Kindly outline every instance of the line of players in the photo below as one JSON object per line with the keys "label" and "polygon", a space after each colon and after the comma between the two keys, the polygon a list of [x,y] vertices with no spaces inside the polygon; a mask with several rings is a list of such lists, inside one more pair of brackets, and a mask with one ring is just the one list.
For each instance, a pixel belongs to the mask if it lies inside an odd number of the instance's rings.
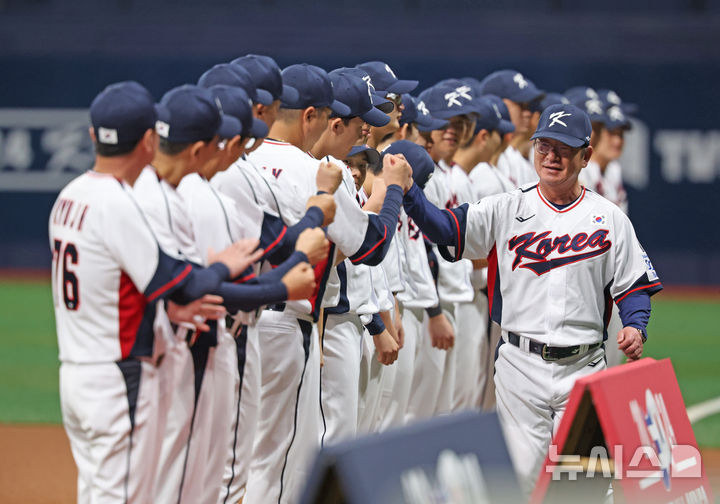
{"label": "line of players", "polygon": [[136,82],[115,83],[102,91],[91,105],[91,132],[97,151],[96,168],[69,184],[59,196],[50,218],[54,294],[61,363],[61,398],[64,421],[78,469],[78,502],[297,502],[319,446],[440,414],[493,407],[493,351],[501,333],[488,317],[486,260],[447,262],[402,209],[403,193],[414,181],[435,206],[450,208],[535,181],[530,137],[545,106],[571,101],[592,116],[594,153],[583,184],[626,206],[617,163],[627,122],[624,106],[614,93],[574,87],[564,95],[545,94],[519,72],[504,69],[482,79],[447,79],[412,97],[418,81],[399,80],[387,64],[375,61],[328,72],[309,64],[292,65],[282,70],[267,56],[249,55],[210,68],[196,83],[169,90],[158,103]]}

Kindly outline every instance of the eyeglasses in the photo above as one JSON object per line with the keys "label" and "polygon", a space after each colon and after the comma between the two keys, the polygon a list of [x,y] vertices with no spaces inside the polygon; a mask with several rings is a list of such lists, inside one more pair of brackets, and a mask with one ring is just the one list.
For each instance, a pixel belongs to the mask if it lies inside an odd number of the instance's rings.
{"label": "eyeglasses", "polygon": [[536,152],[544,157],[552,151],[554,151],[559,157],[568,158],[572,157],[580,150],[578,149],[567,146],[561,145],[555,147],[550,143],[542,140],[536,139],[534,143],[534,147]]}

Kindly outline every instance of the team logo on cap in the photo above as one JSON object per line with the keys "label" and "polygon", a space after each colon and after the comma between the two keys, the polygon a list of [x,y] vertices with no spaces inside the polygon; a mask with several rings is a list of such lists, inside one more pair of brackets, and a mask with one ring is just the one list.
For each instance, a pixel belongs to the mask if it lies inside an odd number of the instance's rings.
{"label": "team logo on cap", "polygon": [[592,99],[599,99],[599,96],[595,90],[591,88],[587,88],[586,91],[586,97]]}
{"label": "team logo on cap", "polygon": [[430,114],[424,102],[425,101],[421,101],[417,104],[416,109],[425,116],[426,116]]}
{"label": "team logo on cap", "polygon": [[105,128],[103,127],[98,127],[98,139],[99,143],[106,144],[110,144],[114,145],[118,144],[118,134],[116,129]]}
{"label": "team logo on cap", "polygon": [[602,102],[598,99],[593,98],[585,102],[586,110],[588,114],[602,114],[603,111]]}
{"label": "team logo on cap", "polygon": [[498,119],[502,119],[502,116],[496,104],[494,103],[493,102],[492,106]]}
{"label": "team logo on cap", "polygon": [[214,97],[216,98],[214,100],[217,107],[221,114],[222,112],[223,114],[223,110],[222,105],[218,97]]}
{"label": "team logo on cap", "polygon": [[619,107],[615,106],[609,108],[607,112],[611,120],[616,121],[624,121],[625,117],[622,111]]}
{"label": "team logo on cap", "polygon": [[158,120],[157,122],[156,120],[155,127],[156,133],[160,136],[164,138],[168,138],[169,134],[170,125],[167,123],[163,121]]}
{"label": "team logo on cap", "polygon": [[385,69],[393,78],[397,80],[397,78],[393,71],[392,70],[387,63],[386,65],[385,63]]}
{"label": "team logo on cap", "polygon": [[447,107],[450,108],[455,105],[462,106],[462,102],[457,99],[464,96],[456,90],[443,95],[445,99],[448,100]]}
{"label": "team logo on cap", "polygon": [[564,111],[558,111],[550,114],[549,118],[551,121],[548,126],[548,129],[557,123],[563,126],[563,127],[567,127],[567,124],[560,119],[573,115]]}
{"label": "team logo on cap", "polygon": [[607,96],[607,101],[613,104],[618,105],[622,102],[619,96],[613,91],[608,91]]}
{"label": "team logo on cap", "polygon": [[516,73],[513,78],[513,81],[517,84],[520,89],[523,89],[528,86],[528,82],[527,81],[521,73]]}

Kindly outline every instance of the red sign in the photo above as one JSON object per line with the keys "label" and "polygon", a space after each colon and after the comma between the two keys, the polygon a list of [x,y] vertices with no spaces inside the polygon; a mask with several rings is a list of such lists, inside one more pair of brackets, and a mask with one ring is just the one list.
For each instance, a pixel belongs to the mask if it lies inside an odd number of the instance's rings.
{"label": "red sign", "polygon": [[[680,504],[712,502],[711,492],[694,435],[670,359],[658,361],[647,358],[639,361],[612,368],[577,380],[569,398],[566,410],[550,449],[531,500],[536,503],[543,502],[553,486],[563,479],[563,485],[571,485],[578,481],[577,475],[581,473],[583,479],[604,477],[611,481],[617,497],[623,497],[628,502],[644,502]],[[583,434],[598,424],[602,432],[594,440],[594,447],[582,441]]]}

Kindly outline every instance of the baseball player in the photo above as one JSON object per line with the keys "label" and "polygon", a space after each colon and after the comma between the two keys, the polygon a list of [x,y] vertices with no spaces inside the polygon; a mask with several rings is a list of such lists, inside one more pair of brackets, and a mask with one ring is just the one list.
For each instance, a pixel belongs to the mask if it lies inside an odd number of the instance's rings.
{"label": "baseball player", "polygon": [[[381,430],[406,423],[408,406],[413,389],[413,382],[419,345],[423,334],[424,310],[438,305],[437,292],[428,259],[425,242],[421,232],[404,211],[400,214],[398,226],[398,261],[401,273],[397,279],[390,276],[391,289],[397,293],[398,311],[402,317],[403,347],[398,356],[393,386],[389,396],[381,408],[386,416],[380,426]],[[401,154],[406,158],[413,168],[412,176],[419,187],[424,187],[432,175],[436,165],[423,147],[408,141],[397,141],[387,148],[385,154]],[[390,265],[389,272],[396,268]]]}
{"label": "baseball player", "polygon": [[502,98],[506,105],[515,128],[510,144],[498,160],[497,166],[517,186],[530,182],[538,181],[532,166],[520,151],[526,146],[533,131],[531,127],[532,112],[529,104],[542,97],[543,93],[529,80],[519,72],[512,70],[499,70],[487,76],[481,81],[482,93],[496,95]]}
{"label": "baseball player", "polygon": [[390,122],[382,127],[374,127],[370,129],[370,134],[366,142],[370,146],[376,148],[388,138],[392,136],[400,127],[399,120],[402,114],[403,108],[401,96],[404,93],[411,93],[417,86],[419,81],[411,80],[399,80],[388,64],[380,61],[371,61],[359,64],[355,67],[367,73],[376,91],[394,104],[393,110],[387,113],[390,117]]}
{"label": "baseball player", "polygon": [[[471,262],[470,282],[473,294],[471,301],[459,301],[455,303],[456,325],[458,336],[456,340],[456,366],[452,410],[454,411],[479,407],[478,391],[484,389],[488,372],[489,340],[487,332],[488,324],[488,313],[487,296],[482,290],[486,288],[487,262],[481,259]],[[478,202],[482,196],[476,181],[470,175],[480,163],[487,162],[501,143],[501,137],[498,131],[501,118],[492,101],[483,97],[474,97],[473,102],[477,117],[473,139],[458,149],[454,156],[450,174],[450,183],[453,191],[457,196],[457,204]]]}
{"label": "baseball player", "polygon": [[[137,82],[123,82],[109,86],[96,97],[90,107],[91,132],[96,148],[96,161],[93,169],[73,180],[60,194],[51,212],[49,224],[50,247],[53,252],[53,295],[60,353],[60,390],[63,419],[78,470],[78,502],[146,502],[152,492],[161,435],[158,406],[160,397],[158,364],[165,351],[162,333],[171,331],[163,306],[163,300],[174,300],[183,305],[218,289],[222,280],[241,273],[254,258],[238,254],[235,248],[218,255],[208,269],[202,269],[166,254],[161,248],[133,196],[131,186],[155,153],[156,137],[153,128],[157,119],[157,111],[150,93]],[[210,318],[212,310],[198,310],[205,315]]]}
{"label": "baseball player", "polygon": [[[323,421],[322,443],[356,437],[358,422],[360,367],[364,346],[363,336],[366,328],[372,337],[382,364],[390,365],[397,358],[398,344],[387,329],[379,314],[379,302],[374,296],[374,289],[370,267],[346,259],[337,265],[331,274],[328,284],[338,289],[338,300],[334,305],[325,307],[322,338],[323,366],[321,372],[321,413]],[[338,191],[346,191],[350,199],[357,200],[357,194],[351,173],[340,160],[346,157],[354,144],[360,140],[363,126],[365,122],[374,128],[384,126],[390,122],[390,117],[374,107],[372,89],[369,83],[349,73],[339,70],[330,72],[329,77],[333,87],[335,98],[350,108],[349,113],[343,116],[331,117],[325,130],[309,152],[317,159],[323,159],[340,167],[345,178]],[[363,212],[354,212],[359,217]]]}
{"label": "baseball player", "polygon": [[617,344],[630,359],[641,358],[650,312],[650,295],[662,288],[652,264],[638,242],[630,222],[625,215],[605,199],[583,188],[578,182],[578,174],[592,155],[590,119],[582,110],[571,105],[554,105],[544,110],[535,135],[535,167],[539,177],[539,184],[530,184],[512,192],[489,197],[474,205],[463,205],[445,212],[429,204],[419,188],[411,188],[405,199],[406,209],[428,236],[439,244],[441,253],[450,259],[488,257],[490,268],[488,283],[491,315],[502,327],[503,343],[499,346],[495,375],[497,407],[512,459],[524,489],[531,492],[555,426],[559,423],[575,379],[605,368],[603,342],[607,336],[605,323],[612,299],[618,305],[624,327],[616,336]]}
{"label": "baseball player", "polygon": [[[472,302],[473,293],[469,278],[471,267],[470,262],[451,264],[439,257],[435,249],[429,255],[436,280],[440,303],[427,311],[426,324],[427,329],[418,343],[413,383],[407,414],[408,421],[431,416],[437,413],[447,413],[451,411],[455,377],[455,354],[453,348],[457,332],[455,326],[455,302]],[[475,129],[474,118],[475,108],[470,88],[455,80],[439,83],[420,94],[419,99],[423,101],[432,117],[448,121],[448,125],[444,129],[422,134],[430,137],[433,143],[429,153],[436,165],[435,171],[424,190],[430,200],[441,206],[451,207],[457,205],[457,197],[453,190],[450,178],[451,167],[449,163],[458,148],[469,140]]]}
{"label": "baseball player", "polygon": [[[247,500],[262,499],[292,503],[304,482],[312,455],[319,445],[320,430],[319,393],[319,355],[317,330],[313,322],[319,315],[328,273],[333,264],[334,250],[331,246],[331,254],[326,263],[316,269],[320,281],[318,293],[312,300],[268,307],[259,322],[263,379],[260,420],[253,453],[247,492]],[[318,192],[315,182],[319,164],[308,153],[327,128],[330,111],[346,117],[350,108],[335,100],[329,78],[322,69],[309,65],[291,65],[282,71],[283,82],[298,90],[299,99],[291,103],[283,102],[267,139],[249,158],[260,169],[273,187],[282,219],[288,224],[295,224],[305,210],[306,201]],[[336,190],[335,195],[337,210],[334,221],[328,228],[328,237],[342,253],[354,262],[375,263],[381,260],[393,235],[399,206],[399,190],[390,186],[382,210],[378,216],[366,215],[347,191]],[[393,159],[391,163],[405,165],[399,160]],[[297,341],[289,346],[287,341]]]}
{"label": "baseball player", "polygon": [[[260,238],[265,248],[264,258],[271,264],[286,258],[286,253],[282,250],[285,243],[294,245],[301,232],[307,228],[332,222],[335,209],[334,200],[329,194],[316,195],[308,201],[306,214],[294,225],[286,227],[277,214],[276,197],[256,167],[243,154],[228,170],[218,173],[212,178],[211,183],[218,193],[232,202],[233,212],[242,223],[238,231],[244,237]],[[243,330],[236,340],[238,347],[238,377],[241,387],[236,397],[235,418],[232,434],[233,441],[230,446],[221,498],[221,502],[234,502],[243,497],[246,488],[251,458],[241,455],[252,452],[260,404],[261,363],[257,317],[254,313],[243,318]],[[327,193],[333,193],[340,182],[339,175],[336,180],[323,176],[328,174],[321,168],[318,172],[318,188]],[[260,144],[256,137],[255,147]]]}

